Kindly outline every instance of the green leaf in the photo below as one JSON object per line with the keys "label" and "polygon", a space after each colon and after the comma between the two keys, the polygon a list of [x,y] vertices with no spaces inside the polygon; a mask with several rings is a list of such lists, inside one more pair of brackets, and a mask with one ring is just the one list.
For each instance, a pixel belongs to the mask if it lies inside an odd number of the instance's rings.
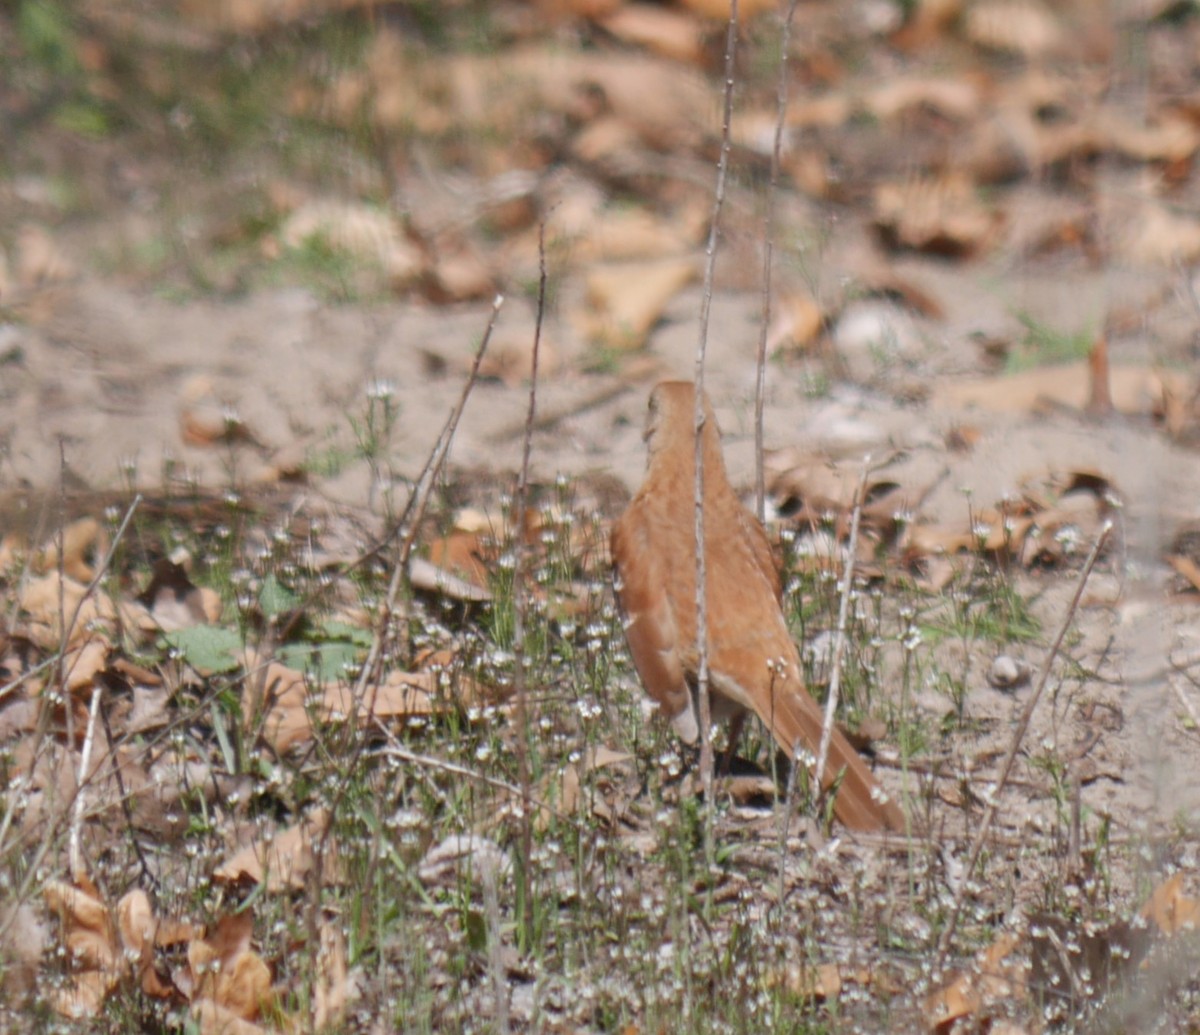
{"label": "green leaf", "polygon": [[187,663],[204,675],[229,672],[238,668],[240,664],[239,657],[244,647],[244,641],[240,633],[232,629],[206,625],[198,625],[164,634],[162,640],[170,648],[179,652]]}
{"label": "green leaf", "polygon": [[346,678],[346,666],[357,662],[362,654],[360,647],[343,640],[333,640],[316,644],[292,643],[282,646],[279,651],[280,660],[289,667],[302,672],[310,673],[320,682],[328,682]]}
{"label": "green leaf", "polygon": [[273,573],[267,576],[262,585],[259,595],[259,605],[263,615],[269,618],[291,611],[295,610],[299,603],[298,596],[281,583]]}

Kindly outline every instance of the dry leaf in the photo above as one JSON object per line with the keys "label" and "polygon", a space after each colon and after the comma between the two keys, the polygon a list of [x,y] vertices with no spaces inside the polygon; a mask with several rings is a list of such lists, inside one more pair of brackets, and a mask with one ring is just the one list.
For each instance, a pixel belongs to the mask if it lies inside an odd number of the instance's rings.
{"label": "dry leaf", "polygon": [[[85,517],[72,522],[62,531],[62,570],[70,577],[82,582],[90,582],[95,575],[95,569],[87,559],[88,553],[101,558],[108,550],[108,536],[101,523],[93,518]],[[59,543],[57,538],[38,552],[33,562],[33,570],[40,573],[56,571],[59,567]]]}
{"label": "dry leaf", "polygon": [[1024,998],[1025,984],[1020,965],[1008,959],[1021,942],[1016,934],[1006,934],[997,939],[993,944],[979,954],[970,969],[961,973],[948,985],[927,997],[923,1003],[928,1030],[948,1034],[954,1021],[964,1017],[977,1017],[988,1008],[1004,1001],[1020,1000]]}
{"label": "dry leaf", "polygon": [[163,557],[153,566],[151,581],[137,599],[147,607],[162,631],[169,632],[204,623],[213,624],[221,618],[222,606],[220,596],[214,589],[196,587],[190,580],[185,567]]}
{"label": "dry leaf", "polygon": [[81,647],[70,652],[64,657],[63,664],[65,684],[69,692],[74,693],[86,690],[90,690],[96,675],[105,669],[110,648],[108,643],[102,637],[95,637]]}
{"label": "dry leaf", "polygon": [[409,562],[409,579],[414,588],[443,595],[460,601],[477,602],[486,602],[492,599],[491,591],[443,570],[424,558],[412,557]]}
{"label": "dry leaf", "polygon": [[492,297],[496,291],[494,278],[482,254],[464,238],[451,242],[440,242],[436,250],[436,257],[427,271],[423,283],[425,294],[436,303],[460,302]]}
{"label": "dry leaf", "polygon": [[358,259],[376,264],[384,271],[393,287],[399,290],[414,281],[423,268],[423,260],[419,249],[408,240],[389,212],[361,203],[327,199],[306,201],[286,218],[279,232],[280,241],[286,248],[299,249],[314,239]]}
{"label": "dry leaf", "polygon": [[75,272],[73,264],[45,227],[27,223],[19,231],[17,245],[16,280],[22,290],[27,291],[73,278]]}
{"label": "dry leaf", "polygon": [[968,39],[985,48],[1013,53],[1028,58],[1041,56],[1060,48],[1062,43],[1062,31],[1052,12],[1031,0],[986,0],[972,4],[967,11],[965,22],[965,33]]}
{"label": "dry leaf", "polygon": [[24,1008],[35,991],[39,965],[48,941],[48,933],[29,903],[13,903],[0,910],[0,993],[6,1002],[20,1010]]}
{"label": "dry leaf", "polygon": [[646,3],[633,2],[621,4],[600,19],[601,26],[623,42],[644,47],[667,58],[699,65],[704,57],[702,28],[694,19],[675,11]]}
{"label": "dry leaf", "polygon": [[825,315],[821,307],[810,295],[798,293],[784,296],[777,304],[777,308],[768,331],[766,345],[770,354],[781,348],[804,350],[818,339],[825,325]]}
{"label": "dry leaf", "polygon": [[580,318],[586,337],[605,347],[632,351],[643,346],[650,332],[673,297],[697,275],[692,259],[683,258],[649,263],[627,263],[595,267],[586,275],[587,299],[590,310]]}
{"label": "dry leaf", "polygon": [[916,178],[903,183],[888,183],[877,187],[874,198],[875,224],[888,245],[895,248],[905,248],[953,257],[967,257],[984,250],[992,243],[1003,223],[1002,217],[979,202],[969,182],[964,177],[951,175],[935,178]]}
{"label": "dry leaf", "polygon": [[1151,922],[1160,932],[1168,937],[1173,937],[1183,931],[1195,931],[1200,924],[1200,902],[1185,895],[1183,891],[1183,873],[1177,872],[1157,887],[1139,912],[1139,916]]}
{"label": "dry leaf", "polygon": [[495,552],[494,544],[496,540],[491,533],[479,533],[454,529],[446,536],[434,540],[430,545],[430,561],[441,570],[463,578],[479,589],[490,592],[491,571],[484,558],[494,558]]}
{"label": "dry leaf", "polygon": [[267,1029],[255,1023],[241,1019],[234,1012],[210,999],[203,999],[193,1003],[190,1012],[191,1018],[196,1022],[200,1035],[270,1035]]}
{"label": "dry leaf", "polygon": [[[483,379],[496,379],[513,388],[529,380],[532,368],[533,332],[525,336],[497,335],[490,345],[478,369],[478,376]],[[557,345],[543,332],[538,343],[538,380],[553,378],[559,367]],[[441,564],[435,556],[434,563]]]}
{"label": "dry leaf", "polygon": [[477,834],[455,834],[428,849],[419,866],[418,874],[423,883],[432,884],[455,875],[463,868],[478,876],[490,871],[492,877],[502,877],[511,872],[512,865],[510,857],[494,842]]}
{"label": "dry leaf", "polygon": [[1175,212],[1160,204],[1147,203],[1129,221],[1124,233],[1119,236],[1119,249],[1128,259],[1148,265],[1171,265],[1191,262],[1200,257],[1200,220],[1189,214]]}
{"label": "dry leaf", "polygon": [[823,1001],[836,999],[842,991],[842,977],[838,964],[799,965],[788,966],[781,975],[775,976],[768,975],[767,982],[774,987],[780,985],[791,994],[799,998]]}
{"label": "dry leaf", "polygon": [[318,934],[319,944],[314,971],[312,1020],[314,1029],[319,1031],[340,1027],[343,1023],[353,991],[353,983],[348,975],[345,940],[342,930],[326,919],[321,924]]}
{"label": "dry leaf", "polygon": [[1165,559],[1167,563],[1174,571],[1185,579],[1193,589],[1200,591],[1200,565],[1190,558],[1182,555],[1168,555]]}
{"label": "dry leaf", "polygon": [[[238,852],[218,868],[213,875],[216,880],[233,883],[247,881],[265,885],[269,892],[303,889],[317,862],[313,845],[324,836],[330,817],[324,809],[317,809],[301,822],[266,841],[260,841]],[[327,839],[319,879],[326,884],[341,880],[335,840]]]}
{"label": "dry leaf", "polygon": [[[685,8],[702,17],[718,21],[729,21],[731,6],[729,0],[678,0]],[[775,10],[778,5],[772,0],[740,0],[738,7],[739,19],[746,23],[764,12]]]}
{"label": "dry leaf", "polygon": [[917,78],[894,77],[870,91],[862,100],[863,109],[877,119],[884,120],[890,119],[910,109],[923,108],[932,110],[950,119],[963,122],[977,115],[983,100],[982,91],[977,82],[965,78],[953,79],[945,77]]}
{"label": "dry leaf", "polygon": [[[1013,374],[936,385],[930,402],[940,409],[975,408],[997,412],[1025,412],[1049,405],[1067,407],[1081,411],[1087,406],[1092,382],[1092,370],[1087,362],[1038,367]],[[1121,413],[1144,416],[1158,413],[1167,391],[1188,395],[1189,380],[1179,373],[1142,366],[1111,365],[1109,369],[1109,387],[1112,404]]]}

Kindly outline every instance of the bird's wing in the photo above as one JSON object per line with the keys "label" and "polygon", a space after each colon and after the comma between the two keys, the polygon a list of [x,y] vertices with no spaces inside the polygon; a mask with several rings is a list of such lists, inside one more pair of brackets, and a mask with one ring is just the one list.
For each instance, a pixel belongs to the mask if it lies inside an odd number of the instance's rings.
{"label": "bird's wing", "polygon": [[777,602],[782,600],[782,586],[774,552],[767,534],[762,524],[756,516],[739,503],[738,508],[739,523],[745,539],[749,544],[754,564],[759,569],[771,588]]}
{"label": "bird's wing", "polygon": [[613,527],[611,541],[615,593],[622,612],[627,644],[645,690],[660,706],[685,742],[694,743],[698,736],[698,726],[678,640],[678,630],[668,591],[668,574],[664,570],[644,516],[635,501]]}

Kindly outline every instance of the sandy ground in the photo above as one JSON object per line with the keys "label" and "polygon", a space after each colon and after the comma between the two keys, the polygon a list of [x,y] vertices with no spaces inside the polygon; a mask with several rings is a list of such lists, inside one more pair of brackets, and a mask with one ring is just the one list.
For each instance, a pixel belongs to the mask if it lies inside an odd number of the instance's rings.
{"label": "sandy ground", "polygon": [[[802,359],[770,365],[765,437],[769,447],[805,446],[843,457],[893,458],[886,475],[915,490],[918,520],[949,521],[1015,493],[1028,480],[1071,469],[1103,472],[1123,496],[1116,546],[1095,577],[1076,622],[1081,639],[1070,653],[1095,674],[1040,709],[1032,738],[1065,748],[1102,726],[1086,767],[1085,805],[1113,815],[1131,834],[1147,822],[1200,813],[1200,755],[1171,682],[1195,695],[1187,675],[1171,672],[1170,659],[1200,648],[1194,600],[1168,593],[1162,554],[1183,521],[1200,517],[1200,456],[1170,441],[1146,419],[1116,416],[1097,421],[1061,409],[1047,414],[965,411],[942,404],[939,391],[978,367],[971,335],[1004,332],[1013,306],[1054,317],[1058,324],[1093,325],[1100,307],[1165,299],[1153,319],[1193,334],[1164,275],[1004,276],[1004,270],[913,262],[908,270],[948,301],[946,320],[922,326],[907,313],[885,309],[883,319],[912,325],[912,346],[860,382],[833,380],[822,394],[809,391],[811,366]],[[53,287],[35,321],[5,326],[0,429],[9,502],[31,488],[53,492],[60,482],[97,489],[135,482],[153,493],[169,467],[210,488],[251,484],[335,444],[350,449],[349,417],[362,411],[370,384],[389,382],[401,414],[388,461],[400,480],[415,475],[463,383],[462,371],[488,320],[486,304],[448,309],[409,304],[334,307],[297,288],[231,301],[176,304],[87,275]],[[538,412],[553,419],[533,437],[533,466],[539,480],[602,471],[633,491],[642,470],[641,416],[649,384],[661,376],[692,376],[701,296],[696,287],[677,296],[649,343],[644,375],[578,373],[587,350],[565,321],[552,314],[546,329],[561,351],[558,371],[538,389]],[[731,476],[742,486],[752,483],[754,361],[760,300],[753,292],[719,292],[713,303],[706,380],[724,431]],[[527,390],[488,381],[478,386],[456,437],[452,463],[459,469],[517,470]],[[980,757],[1003,750],[1026,691],[1013,696],[987,686],[987,657],[970,662],[968,710],[993,724],[974,749]],[[1065,613],[1075,578],[1068,572],[1022,574],[1019,588],[1034,595],[1047,640]],[[256,442],[229,447],[188,445],[182,430],[188,417],[219,418],[236,412]],[[367,508],[378,498],[364,463],[309,483],[338,503]],[[502,308],[495,340],[530,340],[534,315],[528,301],[514,298]],[[964,421],[980,431],[973,450],[956,453],[945,448],[946,431]],[[1124,349],[1127,360],[1155,354],[1153,329]],[[1045,643],[1014,650],[1037,669]]]}

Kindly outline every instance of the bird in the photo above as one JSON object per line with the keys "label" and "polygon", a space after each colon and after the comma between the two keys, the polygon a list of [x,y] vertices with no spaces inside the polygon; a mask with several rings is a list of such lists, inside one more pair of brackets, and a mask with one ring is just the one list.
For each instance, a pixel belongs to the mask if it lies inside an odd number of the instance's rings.
{"label": "bird", "polygon": [[[614,588],[629,651],[644,688],[684,742],[695,745],[699,736],[697,685],[700,658],[697,632],[695,498],[695,385],[686,381],[662,381],[650,392],[644,436],[647,448],[646,472],[639,490],[613,526],[610,541]],[[725,469],[718,428],[709,399],[704,394],[702,431],[703,501],[710,712],[713,721],[731,721],[735,731],[749,711],[761,718],[779,747],[795,762],[798,752],[813,768],[823,727],[823,712],[804,686],[798,650],[782,610],[782,585],[767,532],[734,492]],[[899,805],[888,797],[843,733],[834,727],[821,784],[826,791],[838,783],[833,813],[847,828],[857,831],[904,831],[906,818]]]}

